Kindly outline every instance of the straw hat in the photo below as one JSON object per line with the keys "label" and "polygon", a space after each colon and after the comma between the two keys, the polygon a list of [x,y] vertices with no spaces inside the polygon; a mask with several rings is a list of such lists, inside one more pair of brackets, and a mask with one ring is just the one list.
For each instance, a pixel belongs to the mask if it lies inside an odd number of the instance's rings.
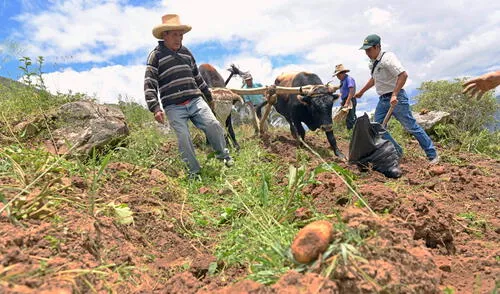
{"label": "straw hat", "polygon": [[186,33],[190,31],[192,27],[188,25],[184,25],[180,23],[180,19],[178,15],[176,14],[167,14],[163,16],[162,17],[162,24],[155,26],[152,31],[154,37],[158,39],[163,39],[162,33],[166,31],[177,30],[181,30],[185,32],[183,33]]}
{"label": "straw hat", "polygon": [[336,75],[344,72],[348,72],[351,70],[344,68],[343,64],[339,64],[335,66],[335,70],[333,74],[333,76],[337,76]]}
{"label": "straw hat", "polygon": [[253,79],[252,75],[250,73],[246,73],[242,75],[243,80],[249,80]]}

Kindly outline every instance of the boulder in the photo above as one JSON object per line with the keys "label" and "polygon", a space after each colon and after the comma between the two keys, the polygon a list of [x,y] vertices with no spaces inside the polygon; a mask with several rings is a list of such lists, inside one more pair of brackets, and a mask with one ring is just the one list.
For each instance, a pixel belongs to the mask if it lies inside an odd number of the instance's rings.
{"label": "boulder", "polygon": [[52,132],[53,139],[50,144],[56,153],[60,154],[64,154],[70,151],[72,155],[85,156],[90,154],[93,149],[101,150],[105,148],[109,148],[114,146],[129,134],[129,130],[123,113],[117,106],[96,104],[90,101],[78,101],[62,105],[53,115],[52,120],[56,122],[56,128]]}
{"label": "boulder", "polygon": [[438,124],[446,122],[448,120],[450,113],[442,111],[429,111],[423,110],[425,111],[417,112],[412,112],[412,113],[418,124],[423,127],[425,131],[429,131],[433,129]]}

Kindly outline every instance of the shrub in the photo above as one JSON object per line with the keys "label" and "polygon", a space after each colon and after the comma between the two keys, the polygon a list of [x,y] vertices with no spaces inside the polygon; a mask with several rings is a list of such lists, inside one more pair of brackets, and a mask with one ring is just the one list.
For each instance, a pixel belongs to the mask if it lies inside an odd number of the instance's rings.
{"label": "shrub", "polygon": [[462,93],[462,87],[463,79],[455,79],[455,81],[431,81],[423,82],[419,90],[422,92],[414,98],[418,101],[414,106],[415,110],[419,111],[423,109],[445,111],[450,113],[450,123],[437,126],[434,130],[434,134],[437,140],[444,145],[462,151],[481,153],[497,158],[500,156],[500,131],[489,132],[485,127],[495,120],[494,115],[498,112],[499,108],[498,104],[492,92],[488,92],[479,100],[470,98]]}
{"label": "shrub", "polygon": [[486,93],[480,100],[470,98],[462,93],[462,87],[463,79],[455,79],[455,82],[445,81],[424,81],[419,89],[422,92],[414,98],[418,101],[414,106],[415,110],[419,111],[423,109],[438,110],[449,112],[453,124],[461,131],[469,131],[473,133],[478,133],[482,131],[488,123],[491,123],[494,119],[493,115],[497,112],[498,106],[495,98],[491,92]]}

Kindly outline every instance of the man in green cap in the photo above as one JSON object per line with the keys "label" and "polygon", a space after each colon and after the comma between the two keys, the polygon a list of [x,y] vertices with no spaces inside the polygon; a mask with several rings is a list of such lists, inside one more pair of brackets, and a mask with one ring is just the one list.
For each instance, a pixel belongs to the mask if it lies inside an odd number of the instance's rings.
{"label": "man in green cap", "polygon": [[[439,163],[439,157],[431,139],[416,121],[412,114],[409,103],[409,99],[403,87],[405,85],[408,75],[401,63],[397,58],[395,54],[391,52],[382,52],[381,47],[381,39],[377,34],[373,34],[366,37],[360,50],[365,50],[366,55],[371,59],[370,63],[371,77],[366,84],[354,97],[359,98],[368,90],[374,86],[379,97],[379,101],[376,107],[374,118],[376,122],[382,123],[391,106],[394,106],[393,116],[402,124],[404,128],[416,138],[422,148],[425,152],[430,164],[435,164]],[[393,143],[400,157],[404,154],[402,148],[387,131],[383,137]]]}

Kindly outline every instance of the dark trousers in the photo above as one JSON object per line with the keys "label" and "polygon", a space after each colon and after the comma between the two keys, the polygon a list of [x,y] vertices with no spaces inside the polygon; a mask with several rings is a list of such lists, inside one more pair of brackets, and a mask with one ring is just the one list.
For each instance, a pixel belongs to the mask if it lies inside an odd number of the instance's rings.
{"label": "dark trousers", "polygon": [[[352,105],[352,109],[350,109],[346,118],[346,126],[348,130],[351,130],[353,128],[356,121],[356,107],[357,103],[356,98],[353,97],[351,100]],[[341,101],[341,106],[344,106],[346,102],[346,98],[343,98]]]}

